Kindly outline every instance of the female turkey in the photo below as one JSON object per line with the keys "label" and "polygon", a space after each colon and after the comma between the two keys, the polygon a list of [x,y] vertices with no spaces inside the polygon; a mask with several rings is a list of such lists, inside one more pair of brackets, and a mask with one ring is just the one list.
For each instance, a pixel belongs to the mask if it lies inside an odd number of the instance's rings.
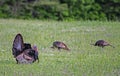
{"label": "female turkey", "polygon": [[107,42],[103,40],[98,40],[98,42],[97,40],[95,44],[90,44],[92,45],[104,48],[106,46],[110,46],[114,48],[116,48]]}
{"label": "female turkey", "polygon": [[21,34],[17,34],[15,37],[13,42],[12,53],[18,64],[19,63],[27,63],[25,64],[30,63],[32,63],[36,61],[36,60],[40,60],[38,58],[38,53],[36,56],[36,52],[37,52],[39,51],[31,47],[31,44],[27,43],[24,43],[23,38]]}
{"label": "female turkey", "polygon": [[53,46],[50,48],[58,48],[59,51],[61,49],[70,50],[65,43],[59,41],[55,41],[54,43],[53,41]]}

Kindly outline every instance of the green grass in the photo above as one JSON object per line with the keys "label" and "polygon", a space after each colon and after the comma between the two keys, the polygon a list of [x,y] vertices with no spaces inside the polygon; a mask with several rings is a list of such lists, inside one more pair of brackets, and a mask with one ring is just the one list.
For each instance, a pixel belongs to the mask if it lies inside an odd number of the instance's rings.
{"label": "green grass", "polygon": [[[120,76],[120,22],[109,22],[89,21],[83,21],[63,22],[50,21],[30,20],[25,20],[5,19],[0,19],[0,76]],[[12,55],[12,43],[14,38],[17,33],[21,33],[23,36],[25,42],[28,42],[32,44],[36,44],[38,46],[39,52],[39,56],[40,62],[38,63],[36,62],[32,64],[16,64],[16,62]],[[62,49],[60,53],[57,49],[54,50],[50,48],[52,46],[52,42],[56,40],[62,41],[66,43],[71,50],[70,52],[63,50]],[[104,48],[104,49],[90,45],[90,43],[96,43],[94,42],[100,39],[103,39],[107,41],[116,47],[116,48],[109,47],[109,46]]]}

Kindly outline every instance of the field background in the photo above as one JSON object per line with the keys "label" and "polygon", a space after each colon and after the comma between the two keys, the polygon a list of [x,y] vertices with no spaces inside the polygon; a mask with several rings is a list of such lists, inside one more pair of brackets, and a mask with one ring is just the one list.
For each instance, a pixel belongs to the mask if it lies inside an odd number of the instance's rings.
{"label": "field background", "polygon": [[[5,19],[0,19],[0,76],[120,76],[120,22],[111,22],[103,21],[105,22],[95,21],[82,21],[64,22],[50,21],[30,20],[25,20]],[[16,64],[16,62],[12,55],[12,46],[13,40],[15,36],[17,33],[21,33],[23,35],[24,41],[24,42],[28,42],[32,44],[36,44],[38,46],[39,52],[39,56],[40,62],[38,63],[36,62],[32,64]],[[57,49],[53,49],[49,48],[52,46],[52,42],[57,40],[62,41],[68,45],[68,46],[71,50],[70,52],[63,50],[60,51],[60,53]],[[102,49],[101,48],[90,45],[90,43],[96,43],[94,42],[100,39],[103,39],[107,41],[116,47],[117,48],[113,48],[109,46]]]}

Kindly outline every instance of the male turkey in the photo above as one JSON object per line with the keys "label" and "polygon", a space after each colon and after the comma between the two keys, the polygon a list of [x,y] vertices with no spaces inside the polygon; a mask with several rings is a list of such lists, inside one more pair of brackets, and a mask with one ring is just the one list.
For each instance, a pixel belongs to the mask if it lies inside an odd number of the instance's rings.
{"label": "male turkey", "polygon": [[114,48],[116,48],[107,42],[103,40],[98,40],[98,42],[97,40],[95,44],[90,44],[92,45],[104,48],[106,46],[110,46]]}
{"label": "male turkey", "polygon": [[15,37],[13,42],[12,53],[18,64],[19,63],[32,63],[36,61],[37,59],[38,61],[38,53],[36,56],[36,52],[38,52],[39,51],[31,47],[31,44],[27,43],[24,43],[23,38],[21,34],[17,34]]}
{"label": "male turkey", "polygon": [[53,41],[53,46],[50,48],[58,48],[59,51],[61,49],[70,50],[65,43],[59,41],[55,41],[54,43]]}

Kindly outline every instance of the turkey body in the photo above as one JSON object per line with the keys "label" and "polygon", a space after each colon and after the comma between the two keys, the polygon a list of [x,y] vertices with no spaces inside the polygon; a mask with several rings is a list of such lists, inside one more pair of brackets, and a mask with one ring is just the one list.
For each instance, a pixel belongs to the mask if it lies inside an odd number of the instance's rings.
{"label": "turkey body", "polygon": [[[36,52],[36,50],[32,48],[30,43],[24,43],[23,38],[21,34],[17,34],[15,37],[13,42],[12,53],[17,62],[17,63],[24,64],[32,63],[36,61],[37,60],[38,60],[38,54],[36,55],[35,53],[39,51],[37,50]],[[37,56],[37,59],[36,58]]]}
{"label": "turkey body", "polygon": [[98,42],[97,40],[95,44],[92,45],[104,48],[106,46],[110,46],[114,48],[116,48],[107,42],[103,40],[98,40]]}
{"label": "turkey body", "polygon": [[53,41],[53,46],[50,48],[57,48],[59,51],[61,49],[70,50],[65,43],[64,43],[60,41],[55,41],[54,43]]}

